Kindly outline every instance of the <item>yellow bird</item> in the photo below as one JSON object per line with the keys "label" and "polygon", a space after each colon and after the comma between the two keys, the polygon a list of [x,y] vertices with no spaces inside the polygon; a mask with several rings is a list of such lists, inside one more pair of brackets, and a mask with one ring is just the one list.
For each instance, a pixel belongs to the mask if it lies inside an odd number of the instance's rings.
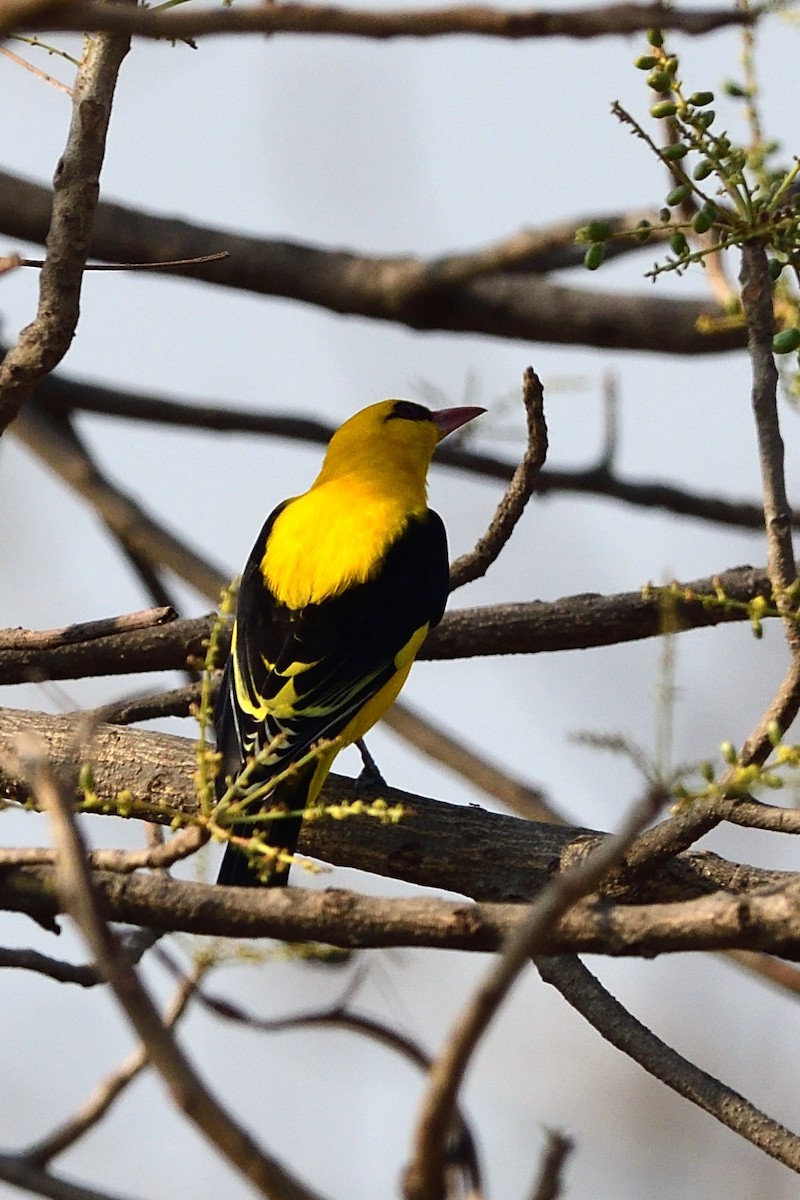
{"label": "yellow bird", "polygon": [[[226,885],[285,885],[305,806],[314,803],[340,749],[362,738],[393,703],[429,630],[441,620],[448,592],[448,557],[445,530],[440,517],[427,507],[426,476],[437,442],[486,410],[472,406],[433,411],[406,400],[387,400],[362,410],[343,424],[330,440],[320,473],[308,491],[279,505],[267,520],[247,562],[240,585],[231,648],[215,709],[216,742],[222,758],[216,788],[220,797],[250,763],[239,787],[242,795],[260,789],[247,814],[289,814],[233,826],[233,834],[246,839],[256,833],[276,854],[255,869],[233,841],[227,845],[218,881]],[[327,743],[316,756],[309,754],[319,742]]]}

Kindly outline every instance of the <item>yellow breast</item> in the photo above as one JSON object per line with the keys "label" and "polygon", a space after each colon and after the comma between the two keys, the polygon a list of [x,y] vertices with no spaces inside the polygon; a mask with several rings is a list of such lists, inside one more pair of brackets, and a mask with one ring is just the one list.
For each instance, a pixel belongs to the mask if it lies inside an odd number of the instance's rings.
{"label": "yellow breast", "polygon": [[291,502],[277,518],[268,539],[261,565],[262,574],[272,594],[281,602],[295,609],[339,595],[349,587],[366,581],[374,572],[387,549],[403,531],[410,514],[406,496],[381,494],[353,479],[339,478],[317,486]]}

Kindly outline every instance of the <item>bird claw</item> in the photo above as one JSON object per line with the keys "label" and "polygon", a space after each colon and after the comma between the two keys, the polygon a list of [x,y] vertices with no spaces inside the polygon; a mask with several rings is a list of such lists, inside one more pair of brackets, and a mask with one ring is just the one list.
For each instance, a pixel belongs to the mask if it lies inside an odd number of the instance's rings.
{"label": "bird claw", "polygon": [[356,790],[362,793],[368,793],[379,788],[384,788],[388,786],[375,761],[362,738],[355,743],[362,757],[363,767],[355,782]]}

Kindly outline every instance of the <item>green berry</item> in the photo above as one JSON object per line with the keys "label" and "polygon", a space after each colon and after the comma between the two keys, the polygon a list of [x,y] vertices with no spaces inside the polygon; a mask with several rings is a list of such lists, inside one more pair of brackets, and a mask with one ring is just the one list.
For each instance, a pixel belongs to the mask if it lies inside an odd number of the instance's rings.
{"label": "green berry", "polygon": [[702,159],[695,167],[693,173],[693,179],[700,181],[706,179],[714,170],[714,163],[707,159]]}
{"label": "green berry", "polygon": [[670,245],[674,253],[679,257],[685,257],[689,252],[689,246],[685,236],[682,232],[678,231],[671,236],[670,241]]}
{"label": "green berry", "polygon": [[785,354],[800,349],[800,329],[794,326],[783,329],[773,336],[772,343],[772,349],[775,354]]}
{"label": "green berry", "polygon": [[662,158],[667,161],[676,161],[681,159],[687,155],[688,151],[688,147],[682,143],[677,143],[664,146],[660,148],[659,152]]}
{"label": "green berry", "polygon": [[663,69],[669,74],[674,76],[676,74],[678,66],[678,58],[673,56],[663,60]]}
{"label": "green berry", "polygon": [[659,48],[663,46],[664,38],[660,30],[656,29],[650,29],[647,33],[647,40],[650,45]]}
{"label": "green berry", "polygon": [[596,242],[589,246],[584,256],[584,264],[587,269],[592,271],[597,270],[604,260],[605,248],[603,242]]}
{"label": "green berry", "polygon": [[672,190],[665,198],[666,204],[670,207],[674,207],[682,203],[690,197],[691,193],[690,185],[682,184]]}
{"label": "green berry", "polygon": [[611,227],[608,223],[599,221],[592,221],[585,228],[588,241],[593,243],[607,241],[612,235],[612,231]]}
{"label": "green berry", "polygon": [[672,78],[667,72],[661,70],[657,70],[651,72],[647,79],[648,84],[656,93],[667,93],[671,88],[673,83]]}
{"label": "green berry", "polygon": [[714,98],[714,93],[710,91],[699,91],[692,94],[688,99],[688,103],[696,107],[703,107],[713,102]]}
{"label": "green berry", "polygon": [[660,59],[652,55],[641,55],[634,60],[634,66],[639,69],[644,70],[651,70],[659,65]]}
{"label": "green berry", "polygon": [[678,106],[674,101],[663,100],[656,103],[649,110],[652,117],[658,119],[666,118],[676,115]]}
{"label": "green berry", "polygon": [[716,115],[715,110],[709,109],[704,112],[696,114],[693,122],[696,128],[703,131],[707,130],[714,122]]}
{"label": "green berry", "polygon": [[748,93],[744,87],[735,81],[729,80],[724,83],[723,88],[725,94],[732,98],[742,99],[747,97]]}
{"label": "green berry", "polygon": [[713,211],[704,206],[695,216],[692,221],[692,227],[694,231],[699,234],[704,234],[710,229],[713,223]]}

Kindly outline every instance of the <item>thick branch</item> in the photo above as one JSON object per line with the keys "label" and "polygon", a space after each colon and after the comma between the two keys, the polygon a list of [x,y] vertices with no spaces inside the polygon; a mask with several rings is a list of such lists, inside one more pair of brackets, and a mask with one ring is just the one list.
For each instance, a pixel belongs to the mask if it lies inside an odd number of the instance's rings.
{"label": "thick branch", "polygon": [[[550,602],[535,601],[450,611],[427,639],[418,658],[422,660],[444,660],[495,655],[530,654],[613,645],[662,635],[665,630],[684,631],[749,619],[746,605],[757,596],[770,596],[766,571],[744,566],[664,590],[652,589],[606,596],[585,593]],[[203,642],[211,634],[214,616],[174,621],[169,625],[46,649],[27,644],[25,630],[14,645],[15,630],[3,632],[4,649],[0,649],[0,684],[12,684],[38,679],[65,679],[185,668],[187,658],[203,659]],[[719,585],[730,604],[718,603],[714,598]],[[227,654],[227,640],[221,638],[221,654]]]}
{"label": "thick branch", "polygon": [[[436,289],[429,264],[411,257],[379,258],[288,241],[265,240],[149,214],[117,204],[99,204],[91,241],[91,255],[105,261],[135,263],[189,259],[223,250],[229,257],[206,265],[165,267],[165,272],[260,294],[290,298],[335,311],[404,324],[412,328],[472,332],[503,338],[687,354],[717,353],[744,345],[742,330],[721,329],[711,333],[699,333],[697,322],[703,315],[723,314],[716,304],[639,294],[601,293],[553,284],[538,275],[510,271]],[[7,235],[41,242],[51,201],[49,191],[23,179],[0,174],[0,226]],[[240,10],[219,10],[222,15]]]}
{"label": "thick branch", "polygon": [[12,12],[0,26],[0,31],[39,29],[64,31],[103,30],[123,31],[143,37],[183,39],[215,34],[284,32],[352,36],[380,39],[403,37],[425,38],[456,34],[489,36],[514,39],[565,37],[582,39],[641,32],[652,26],[697,35],[752,21],[758,12],[747,13],[739,9],[679,11],[667,5],[623,3],[587,9],[507,11],[474,5],[441,9],[382,11],[357,10],[297,3],[245,8],[158,12],[146,9],[124,10],[120,3],[81,2],[57,5],[28,2],[12,7]]}
{"label": "thick branch", "polygon": [[[426,886],[453,891],[481,901],[527,901],[555,872],[587,852],[603,835],[590,830],[526,821],[474,808],[449,804],[385,787],[377,795],[403,807],[402,821],[389,825],[366,817],[305,822],[300,849],[321,859]],[[169,825],[176,816],[197,817],[197,802],[193,777],[196,768],[195,745],[189,739],[120,727],[97,726],[92,743],[93,790],[97,798],[94,811],[130,814]],[[713,854],[688,854],[659,867],[647,880],[614,880],[613,897],[639,903],[695,898],[723,888],[738,895],[757,886],[782,887],[792,875],[729,863]],[[44,742],[55,768],[76,773],[86,756],[75,747],[76,719],[0,709],[0,794],[23,804],[32,798],[26,777],[16,764],[15,744],[20,733],[35,733]],[[322,800],[334,804],[365,798],[353,781],[331,775]],[[15,868],[3,868],[7,887],[12,877],[25,878]],[[238,899],[245,909],[254,898],[250,890]]]}

